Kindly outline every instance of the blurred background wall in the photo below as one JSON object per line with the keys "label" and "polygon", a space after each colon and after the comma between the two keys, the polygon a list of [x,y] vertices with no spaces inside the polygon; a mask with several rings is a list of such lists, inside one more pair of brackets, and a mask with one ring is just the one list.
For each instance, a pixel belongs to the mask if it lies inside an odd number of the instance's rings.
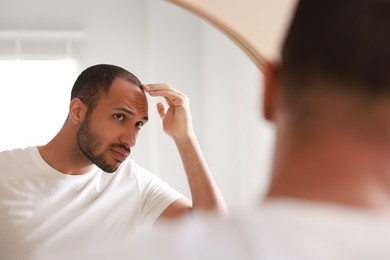
{"label": "blurred background wall", "polygon": [[[195,131],[207,161],[224,194],[231,211],[247,210],[260,201],[267,184],[272,150],[273,128],[263,120],[261,112],[262,75],[249,58],[223,34],[207,23],[191,13],[163,0],[67,0],[0,0],[0,150],[46,143],[58,132],[66,117],[72,84],[79,73],[88,66],[100,63],[108,63],[122,66],[137,75],[143,83],[168,83],[189,96]],[[186,195],[190,195],[179,156],[171,139],[163,133],[155,107],[156,99],[150,99],[150,121],[142,130],[131,156],[141,165],[155,174]],[[36,62],[65,60],[74,64],[63,67],[31,65],[27,70],[20,70],[20,62],[32,60]],[[45,80],[53,94],[39,88]],[[26,81],[16,84],[19,77]],[[13,75],[8,69],[16,70]]]}

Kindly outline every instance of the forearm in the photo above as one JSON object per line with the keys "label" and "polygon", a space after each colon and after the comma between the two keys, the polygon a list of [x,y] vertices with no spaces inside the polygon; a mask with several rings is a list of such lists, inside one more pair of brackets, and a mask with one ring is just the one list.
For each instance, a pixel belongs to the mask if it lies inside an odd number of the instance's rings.
{"label": "forearm", "polygon": [[[169,106],[168,111],[163,103],[157,103],[157,110],[163,122],[163,128],[166,133],[173,138],[179,151],[188,180],[192,198],[192,209],[199,209],[211,211],[227,212],[227,207],[221,192],[218,187],[209,169],[201,151],[197,140],[192,130],[192,123],[189,105],[189,101],[187,96],[166,84],[149,84],[144,86],[144,90],[152,96],[157,96],[164,97]],[[181,201],[177,201],[173,203],[163,212],[161,217],[166,217],[171,218],[177,216],[191,208],[187,203]]]}
{"label": "forearm", "polygon": [[181,140],[176,139],[175,142],[180,154],[187,177],[191,193],[193,209],[200,209],[210,211],[217,211],[221,213],[227,213],[227,208],[226,203],[216,182],[210,171],[203,155],[200,149],[199,144],[195,135],[189,135],[188,137],[180,139]]}

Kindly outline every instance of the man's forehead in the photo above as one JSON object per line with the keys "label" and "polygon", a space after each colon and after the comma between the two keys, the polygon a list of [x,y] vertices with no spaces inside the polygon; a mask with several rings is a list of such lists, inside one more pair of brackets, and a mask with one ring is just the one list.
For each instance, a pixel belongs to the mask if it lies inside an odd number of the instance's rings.
{"label": "man's forehead", "polygon": [[146,101],[146,96],[144,91],[143,88],[133,83],[121,78],[116,78],[113,82],[110,87],[108,93],[108,95],[114,95],[112,96],[119,95],[123,95],[131,97],[133,97],[136,99],[145,99]]}
{"label": "man's forehead", "polygon": [[118,78],[112,84],[107,94],[102,99],[103,102],[108,104],[111,106],[115,106],[119,107],[122,106],[127,107],[131,107],[138,110],[146,110],[147,112],[148,106],[148,101],[146,95],[144,91],[141,87],[134,84],[124,79]]}

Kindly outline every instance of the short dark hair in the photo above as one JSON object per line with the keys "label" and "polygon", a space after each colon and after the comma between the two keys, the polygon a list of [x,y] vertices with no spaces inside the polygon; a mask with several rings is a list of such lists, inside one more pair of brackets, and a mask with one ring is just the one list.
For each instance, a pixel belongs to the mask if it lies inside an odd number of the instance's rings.
{"label": "short dark hair", "polygon": [[336,91],[362,95],[368,98],[390,96],[390,0],[301,0],[298,4],[282,48],[280,72],[286,100],[299,99],[299,96],[311,91],[316,83],[325,82],[326,87],[336,86]]}
{"label": "short dark hair", "polygon": [[79,75],[74,84],[71,93],[71,101],[75,98],[80,98],[84,104],[86,104],[88,108],[88,113],[92,112],[96,106],[99,100],[103,94],[107,94],[114,80],[118,78],[122,78],[135,85],[141,88],[141,83],[137,77],[130,72],[118,66],[106,64],[99,64],[90,67],[86,69]]}

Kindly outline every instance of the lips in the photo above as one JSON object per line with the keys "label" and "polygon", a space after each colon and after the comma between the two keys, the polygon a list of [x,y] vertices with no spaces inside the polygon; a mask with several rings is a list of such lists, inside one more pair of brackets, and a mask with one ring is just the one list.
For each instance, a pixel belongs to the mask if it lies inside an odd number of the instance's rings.
{"label": "lips", "polygon": [[114,159],[115,159],[120,162],[122,162],[129,156],[130,152],[130,150],[119,147],[112,147],[111,150],[112,151],[114,155]]}

